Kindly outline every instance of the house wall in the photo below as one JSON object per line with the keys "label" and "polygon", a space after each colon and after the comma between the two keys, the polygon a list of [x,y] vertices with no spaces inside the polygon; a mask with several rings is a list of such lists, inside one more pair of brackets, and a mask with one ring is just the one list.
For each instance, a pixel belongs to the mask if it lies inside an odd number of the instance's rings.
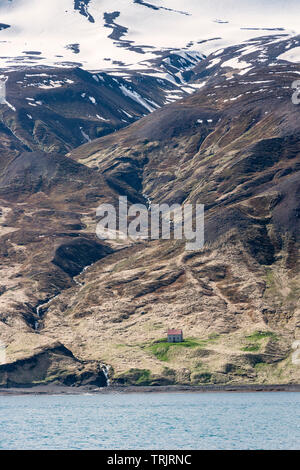
{"label": "house wall", "polygon": [[168,335],[168,342],[174,342],[175,339],[175,342],[182,342],[182,336],[180,335]]}

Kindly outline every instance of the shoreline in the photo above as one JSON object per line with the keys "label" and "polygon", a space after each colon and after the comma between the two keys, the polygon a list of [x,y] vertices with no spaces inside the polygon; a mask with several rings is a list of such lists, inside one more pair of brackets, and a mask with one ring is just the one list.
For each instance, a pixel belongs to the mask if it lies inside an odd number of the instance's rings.
{"label": "shoreline", "polygon": [[300,392],[300,384],[279,384],[269,385],[255,384],[235,385],[217,385],[197,386],[179,385],[157,386],[111,386],[103,388],[97,388],[90,386],[71,387],[58,385],[32,386],[28,387],[22,387],[0,388],[0,396],[52,395],[82,395],[117,394],[140,393],[244,393],[279,392]]}

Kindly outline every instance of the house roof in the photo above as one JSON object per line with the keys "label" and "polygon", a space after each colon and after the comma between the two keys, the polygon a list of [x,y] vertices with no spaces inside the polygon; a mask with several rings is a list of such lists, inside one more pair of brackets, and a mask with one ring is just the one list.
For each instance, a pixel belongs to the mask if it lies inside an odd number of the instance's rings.
{"label": "house roof", "polygon": [[168,335],[182,335],[182,330],[176,329],[169,329],[168,331]]}

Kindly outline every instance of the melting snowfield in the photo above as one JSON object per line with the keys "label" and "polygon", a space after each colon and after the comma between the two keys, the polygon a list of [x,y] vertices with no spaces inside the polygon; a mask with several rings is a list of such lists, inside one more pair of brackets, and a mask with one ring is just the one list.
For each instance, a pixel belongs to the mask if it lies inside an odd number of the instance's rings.
{"label": "melting snowfield", "polygon": [[[299,31],[298,22],[298,1],[241,0],[238,4],[232,0],[216,0],[212,2],[208,0],[189,0],[183,4],[182,0],[152,0],[148,2],[128,0],[42,0],[2,0],[0,6],[0,67],[4,68],[17,66],[48,65],[66,66],[77,65],[89,70],[100,70],[125,66],[129,69],[135,69],[139,63],[155,58],[157,51],[175,49],[191,51],[195,50],[208,54],[222,48],[260,36],[279,34],[295,35]],[[299,49],[297,55],[287,51],[286,60],[299,61]]]}

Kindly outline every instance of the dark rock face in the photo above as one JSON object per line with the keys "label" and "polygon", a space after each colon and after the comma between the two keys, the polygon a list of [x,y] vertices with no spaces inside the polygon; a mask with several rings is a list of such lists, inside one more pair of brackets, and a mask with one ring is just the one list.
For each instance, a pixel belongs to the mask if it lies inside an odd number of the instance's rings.
{"label": "dark rock face", "polygon": [[139,3],[137,4],[143,5],[151,9],[158,10],[159,10],[159,7],[158,7],[154,5],[149,3],[150,2],[146,2],[143,0],[134,0],[134,3]]}
{"label": "dark rock face", "polygon": [[299,171],[294,173],[291,168],[292,175],[284,181],[279,182],[274,188],[278,193],[280,198],[273,210],[273,222],[277,229],[281,234],[290,233],[295,240],[299,242],[300,240],[300,176]]}
{"label": "dark rock face", "polygon": [[16,197],[24,197],[25,193],[33,194],[40,191],[46,191],[62,182],[63,178],[68,178],[72,179],[79,178],[83,180],[88,176],[89,171],[82,165],[75,164],[65,157],[54,154],[48,154],[41,152],[24,152],[16,157],[8,166],[0,178],[0,192],[7,198],[9,194]]}
{"label": "dark rock face", "polygon": [[105,27],[110,28],[113,30],[111,34],[109,36],[111,39],[119,41],[128,31],[128,29],[127,28],[122,26],[115,23],[115,20],[120,16],[120,12],[116,11],[117,12],[108,13],[104,13]]}
{"label": "dark rock face", "polygon": [[[71,199],[78,200],[78,205],[90,207],[91,203],[97,204],[97,201],[101,201],[104,197],[115,198],[115,193],[110,188],[106,181],[98,172],[83,165],[79,164],[64,156],[55,154],[49,154],[42,152],[22,152],[7,165],[0,178],[0,193],[3,198],[7,200],[25,200],[35,194],[40,195],[42,198],[44,194],[51,195],[53,203],[59,200],[63,201],[72,205]],[[53,216],[53,212],[48,214]],[[65,184],[68,179],[68,185]]]}
{"label": "dark rock face", "polygon": [[54,345],[44,349],[30,357],[16,361],[10,364],[0,365],[0,387],[29,387],[33,385],[46,385],[52,383],[69,386],[92,385],[99,387],[103,387],[107,386],[107,381],[104,373],[99,364],[93,363],[85,364],[74,357],[70,350],[60,344],[54,344]]}
{"label": "dark rock face", "polygon": [[88,8],[90,1],[91,0],[74,0],[74,10],[80,11],[79,12],[80,14],[84,16],[92,23],[96,22],[95,21],[92,15],[89,13]]}
{"label": "dark rock face", "polygon": [[112,249],[93,240],[86,239],[81,236],[59,246],[56,250],[53,262],[56,265],[72,277],[80,274],[85,267],[90,265],[112,253]]}

